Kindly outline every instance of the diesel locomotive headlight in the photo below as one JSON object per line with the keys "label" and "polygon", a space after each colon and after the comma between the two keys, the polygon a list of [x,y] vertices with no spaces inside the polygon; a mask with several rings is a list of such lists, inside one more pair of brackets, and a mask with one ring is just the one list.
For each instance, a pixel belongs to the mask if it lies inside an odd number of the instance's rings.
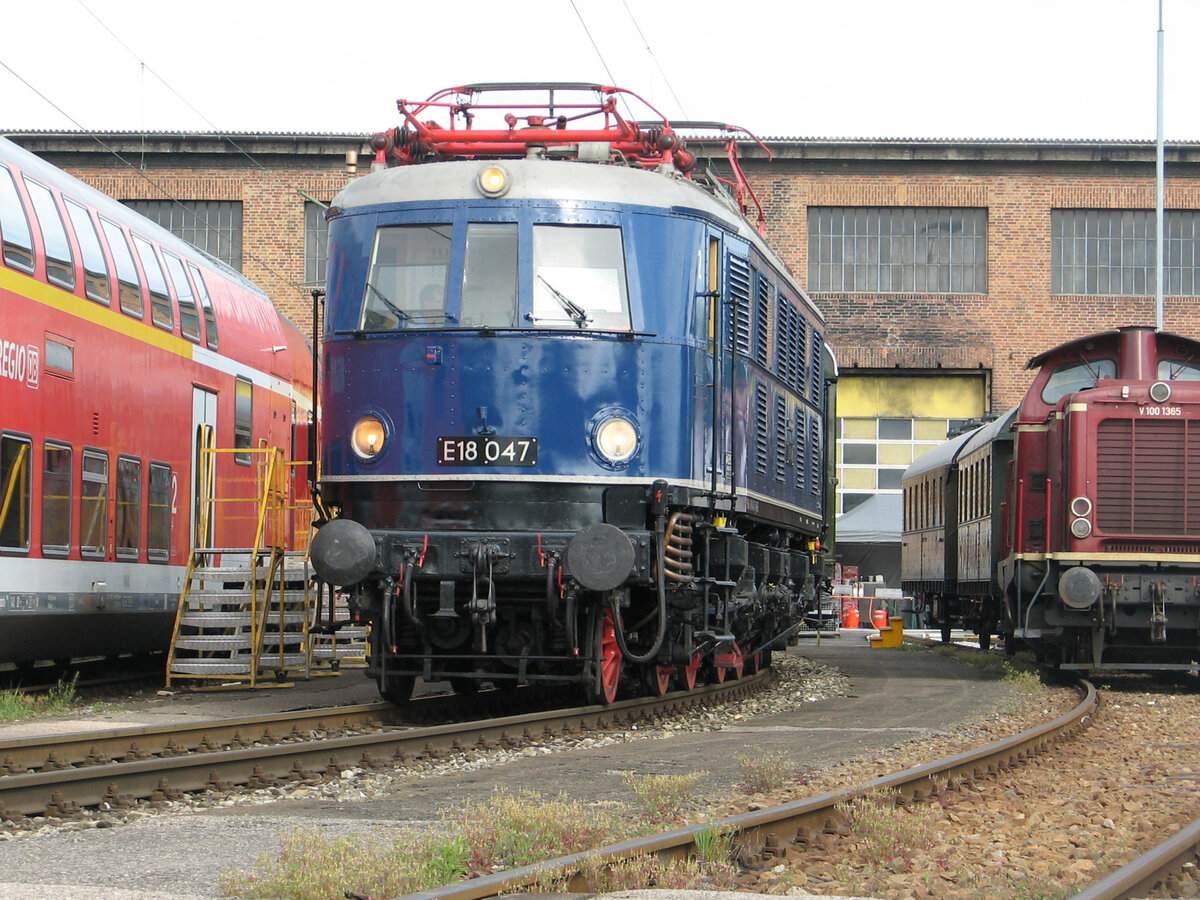
{"label": "diesel locomotive headlight", "polygon": [[1070,509],[1073,516],[1080,517],[1085,517],[1089,515],[1092,509],[1092,504],[1089,498],[1082,496],[1077,496],[1071,500]]}
{"label": "diesel locomotive headlight", "polygon": [[1160,404],[1165,403],[1170,399],[1171,393],[1170,385],[1165,382],[1160,381],[1151,385],[1149,392],[1150,398],[1155,402]]}
{"label": "diesel locomotive headlight", "polygon": [[1092,531],[1092,525],[1086,518],[1075,518],[1070,525],[1070,530],[1073,536],[1078,539],[1083,539],[1088,537]]}
{"label": "diesel locomotive headlight", "polygon": [[638,449],[639,439],[636,427],[630,420],[620,416],[606,418],[596,429],[594,435],[594,441],[597,452],[610,463],[623,463],[630,459]]}
{"label": "diesel locomotive headlight", "polygon": [[477,184],[480,191],[485,197],[496,198],[501,196],[507,192],[509,185],[509,179],[507,171],[503,167],[496,165],[489,165],[478,172],[477,179]]}
{"label": "diesel locomotive headlight", "polygon": [[364,459],[373,459],[381,452],[385,442],[385,427],[381,420],[374,416],[368,415],[359,419],[352,428],[350,438],[352,447],[357,455]]}

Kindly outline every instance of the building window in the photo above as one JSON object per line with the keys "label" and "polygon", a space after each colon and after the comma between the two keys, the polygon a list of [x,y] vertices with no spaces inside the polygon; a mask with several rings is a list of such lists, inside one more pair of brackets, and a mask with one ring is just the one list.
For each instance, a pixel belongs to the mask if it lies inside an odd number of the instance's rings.
{"label": "building window", "polygon": [[305,285],[311,287],[324,287],[328,232],[328,227],[325,217],[326,207],[316,202],[306,201],[304,209],[305,213],[305,231],[304,280]]}
{"label": "building window", "polygon": [[987,293],[987,209],[968,208],[838,207],[809,207],[808,214],[809,237],[808,288],[815,292],[902,293]]}
{"label": "building window", "polygon": [[235,201],[180,201],[128,200],[125,204],[195,246],[228,264],[240,272],[242,268],[242,248],[243,214],[242,203]]}
{"label": "building window", "polygon": [[[1057,295],[1108,295],[1143,296],[1155,293],[1156,241],[1155,212],[1150,210],[1081,210],[1057,209],[1051,211],[1051,293]],[[1164,228],[1164,293],[1173,296],[1197,296],[1200,292],[1200,210],[1165,211]]]}
{"label": "building window", "polygon": [[961,426],[965,420],[940,418],[854,418],[838,419],[837,459],[839,494],[839,513],[846,513],[878,492],[899,493],[904,470],[924,453],[945,441],[948,432]]}

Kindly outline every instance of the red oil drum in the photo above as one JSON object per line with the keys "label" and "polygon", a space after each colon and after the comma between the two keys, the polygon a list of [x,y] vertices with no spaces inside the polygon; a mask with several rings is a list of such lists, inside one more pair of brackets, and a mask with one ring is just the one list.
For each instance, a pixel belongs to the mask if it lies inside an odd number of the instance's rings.
{"label": "red oil drum", "polygon": [[872,628],[882,629],[888,625],[888,612],[884,609],[874,609],[871,614]]}

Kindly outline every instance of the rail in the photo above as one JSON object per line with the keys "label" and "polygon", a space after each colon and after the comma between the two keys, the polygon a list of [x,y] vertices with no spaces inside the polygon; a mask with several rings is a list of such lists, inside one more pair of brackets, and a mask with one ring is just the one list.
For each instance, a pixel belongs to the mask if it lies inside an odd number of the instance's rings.
{"label": "rail", "polygon": [[731,832],[740,846],[743,858],[755,858],[768,845],[768,835],[774,844],[785,844],[788,831],[804,842],[812,830],[821,831],[838,819],[837,805],[875,791],[892,791],[900,803],[925,798],[938,790],[938,784],[954,780],[977,778],[1007,768],[1086,723],[1098,703],[1094,686],[1084,682],[1082,701],[1071,711],[1043,725],[986,746],[872,780],[860,786],[838,790],[788,804],[642,838],[408,895],[404,900],[476,900],[519,892],[549,876],[567,876],[565,890],[586,892],[591,889],[582,872],[595,869],[595,862],[608,867],[624,860],[647,855],[680,858],[695,854],[698,836],[701,842],[715,830]]}

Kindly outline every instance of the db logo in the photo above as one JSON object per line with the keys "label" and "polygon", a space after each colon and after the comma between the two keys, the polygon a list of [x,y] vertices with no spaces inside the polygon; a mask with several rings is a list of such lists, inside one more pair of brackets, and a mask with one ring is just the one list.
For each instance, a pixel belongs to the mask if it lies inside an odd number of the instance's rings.
{"label": "db logo", "polygon": [[0,377],[24,383],[29,387],[35,389],[39,386],[40,372],[40,349],[35,345],[22,345],[0,339]]}

